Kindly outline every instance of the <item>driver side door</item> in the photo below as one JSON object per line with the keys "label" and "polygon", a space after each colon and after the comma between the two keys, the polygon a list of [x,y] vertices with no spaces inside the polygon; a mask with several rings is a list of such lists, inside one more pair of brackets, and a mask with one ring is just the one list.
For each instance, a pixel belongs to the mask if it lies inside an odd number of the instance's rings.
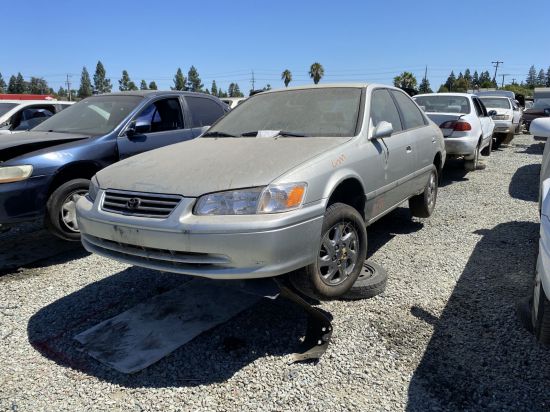
{"label": "driver side door", "polygon": [[[117,143],[119,151],[119,157],[122,159],[150,150],[191,139],[196,136],[190,126],[186,124],[186,120],[183,114],[182,105],[180,99],[176,96],[172,97],[162,98],[153,101],[143,108],[132,120],[123,135],[118,138]],[[128,132],[129,129],[133,129],[133,133]]]}

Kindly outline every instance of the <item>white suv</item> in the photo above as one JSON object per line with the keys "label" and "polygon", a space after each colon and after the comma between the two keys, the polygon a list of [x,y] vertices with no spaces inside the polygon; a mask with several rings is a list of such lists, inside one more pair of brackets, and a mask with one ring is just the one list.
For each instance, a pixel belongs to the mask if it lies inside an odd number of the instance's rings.
{"label": "white suv", "polygon": [[29,130],[36,126],[41,122],[74,103],[69,101],[43,100],[0,100],[0,135]]}

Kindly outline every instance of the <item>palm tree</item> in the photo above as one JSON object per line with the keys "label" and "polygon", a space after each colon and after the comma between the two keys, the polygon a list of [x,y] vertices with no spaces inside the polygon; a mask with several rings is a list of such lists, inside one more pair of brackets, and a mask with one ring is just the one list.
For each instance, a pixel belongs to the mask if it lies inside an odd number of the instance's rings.
{"label": "palm tree", "polygon": [[282,80],[284,81],[285,87],[288,87],[288,85],[292,80],[292,76],[291,72],[287,69],[282,72],[281,79]]}
{"label": "palm tree", "polygon": [[417,80],[414,75],[410,72],[406,72],[406,71],[395,77],[394,78],[394,86],[402,88],[408,88],[412,89],[416,88],[417,84]]}
{"label": "palm tree", "polygon": [[313,80],[315,84],[318,84],[320,80],[324,75],[324,69],[323,67],[320,63],[316,62],[311,65],[309,72],[309,75]]}

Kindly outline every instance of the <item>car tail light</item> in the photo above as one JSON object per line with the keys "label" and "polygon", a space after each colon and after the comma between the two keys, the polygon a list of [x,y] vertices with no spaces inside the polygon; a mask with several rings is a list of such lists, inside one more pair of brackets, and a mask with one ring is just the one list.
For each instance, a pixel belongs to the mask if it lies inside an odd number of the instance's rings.
{"label": "car tail light", "polygon": [[471,124],[465,121],[446,121],[440,125],[440,128],[445,129],[452,129],[455,131],[468,131],[472,130]]}

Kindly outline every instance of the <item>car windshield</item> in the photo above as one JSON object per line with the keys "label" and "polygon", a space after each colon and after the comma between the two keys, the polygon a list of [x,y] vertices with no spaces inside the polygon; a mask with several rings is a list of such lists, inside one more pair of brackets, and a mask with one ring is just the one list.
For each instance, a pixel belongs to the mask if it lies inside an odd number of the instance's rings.
{"label": "car windshield", "polygon": [[541,109],[550,108],[550,98],[540,98],[535,101],[532,107],[534,108]]}
{"label": "car windshield", "polygon": [[87,98],[78,103],[72,105],[46,120],[38,126],[33,129],[33,131],[49,131],[67,133],[80,133],[94,136],[106,134],[115,129],[120,123],[142,100],[142,96],[116,95],[110,95],[102,96],[100,95]]}
{"label": "car windshield", "polygon": [[17,106],[17,104],[15,103],[0,103],[0,116],[4,115],[6,113],[10,110]]}
{"label": "car windshield", "polygon": [[487,108],[494,108],[509,109],[511,108],[509,100],[505,98],[489,97],[479,97]]}
{"label": "car windshield", "polygon": [[470,113],[470,104],[468,98],[463,96],[435,95],[433,96],[417,96],[413,98],[420,107],[427,113],[455,113],[466,114]]}
{"label": "car windshield", "polygon": [[331,137],[352,136],[356,134],[361,98],[361,88],[317,88],[274,92],[255,95],[243,104],[239,105],[212,127],[203,137],[239,137],[244,135],[248,137],[270,137],[280,135],[305,137],[324,136]]}

